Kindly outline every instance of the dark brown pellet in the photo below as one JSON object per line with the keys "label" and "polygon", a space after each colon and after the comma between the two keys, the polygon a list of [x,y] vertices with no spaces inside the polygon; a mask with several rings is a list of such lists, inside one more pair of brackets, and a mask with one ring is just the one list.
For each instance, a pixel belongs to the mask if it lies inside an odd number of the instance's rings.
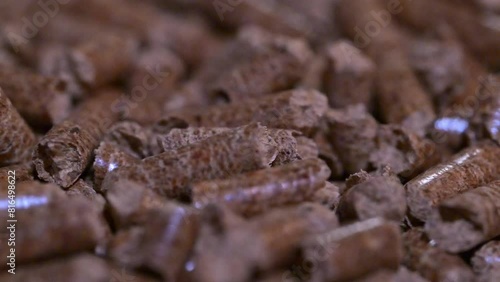
{"label": "dark brown pellet", "polygon": [[[8,166],[0,168],[0,183],[8,183],[9,174],[10,175],[14,177],[15,177],[16,182],[30,181],[35,179],[35,171],[33,166],[31,162],[26,162],[26,163],[15,165]],[[15,176],[13,172],[9,173],[9,171],[15,171]]]}
{"label": "dark brown pellet", "polygon": [[469,250],[481,243],[500,235],[500,181],[495,181],[485,185],[463,193],[451,198],[445,200],[439,204],[426,223],[425,228],[429,237],[435,241],[437,247],[444,249],[450,252],[456,253]]}
{"label": "dark brown pellet", "polygon": [[316,268],[312,274],[312,281],[347,281],[362,277],[374,271],[381,269],[397,270],[403,257],[401,237],[399,228],[396,224],[388,222],[378,218],[375,218],[345,226],[322,234],[308,240],[304,244],[305,259],[316,264]]}
{"label": "dark brown pellet", "polygon": [[340,41],[332,44],[327,47],[326,52],[328,59],[328,67],[324,76],[325,86],[326,92],[328,96],[330,105],[335,108],[342,108],[350,105],[363,104],[368,109],[372,109],[372,100],[374,91],[375,65],[370,59],[348,41]]}
{"label": "dark brown pellet", "polygon": [[186,196],[186,186],[197,181],[224,178],[233,175],[269,167],[276,157],[278,147],[275,141],[271,137],[267,128],[257,124],[254,124],[234,129],[228,132],[217,135],[197,143],[145,159],[138,165],[119,169],[109,175],[105,180],[102,187],[106,191],[119,179],[129,179],[145,185],[163,195],[174,198]]}
{"label": "dark brown pellet", "polygon": [[240,175],[222,180],[217,180],[201,182],[193,185],[192,190],[192,200],[195,207],[200,208],[208,204],[213,203],[225,205],[235,212],[246,216],[250,216],[258,213],[262,213],[273,208],[287,205],[296,204],[311,199],[313,195],[319,188],[323,187],[331,172],[324,162],[318,159],[308,159],[303,161],[298,161],[285,165],[269,169],[265,169]]}
{"label": "dark brown pellet", "polygon": [[31,153],[32,148],[36,143],[36,139],[34,134],[30,127],[25,122],[2,89],[0,87],[0,119],[1,123],[0,142],[0,166],[5,166],[13,164],[17,164],[28,160]]}
{"label": "dark brown pellet", "polygon": [[469,148],[462,151],[453,156],[450,160],[435,166],[409,181],[405,186],[407,194],[407,201],[411,214],[418,219],[425,220],[428,218],[432,208],[438,205],[443,201],[456,195],[485,184],[496,179],[499,173],[500,163],[500,146],[490,142],[486,142]]}
{"label": "dark brown pellet", "polygon": [[421,229],[413,229],[403,234],[403,240],[405,248],[405,257],[403,264],[412,270],[417,272],[423,277],[432,282],[445,281],[470,282],[474,281],[474,275],[468,265],[458,256],[446,253],[446,252],[432,246],[432,244]]}
{"label": "dark brown pellet", "polygon": [[[21,182],[16,184],[16,209],[15,218],[18,222],[16,226],[16,263],[24,263],[60,255],[71,254],[77,252],[91,250],[106,236],[107,230],[104,220],[99,211],[94,205],[86,200],[75,198],[70,198],[58,187],[53,184],[44,184],[37,182]],[[4,266],[7,260],[7,248],[2,248],[0,261]],[[8,219],[5,209],[1,214],[1,219],[4,223]],[[1,198],[7,200],[7,189],[1,191]]]}
{"label": "dark brown pellet", "polygon": [[339,204],[336,211],[341,221],[364,220],[377,217],[383,218],[397,222],[401,222],[406,213],[406,204],[405,191],[403,186],[399,180],[394,174],[387,173],[379,175],[371,176],[350,188],[341,196]]}
{"label": "dark brown pellet", "polygon": [[86,101],[67,119],[50,130],[39,142],[33,154],[33,160],[39,177],[43,180],[56,183],[64,188],[67,188],[77,181],[80,176],[89,164],[91,160],[94,150],[98,145],[105,132],[112,124],[118,120],[119,114],[112,106],[121,94],[114,90],[101,91],[99,95]]}
{"label": "dark brown pellet", "polygon": [[66,86],[64,82],[54,78],[42,76],[25,70],[21,70],[0,68],[0,86],[11,101],[14,106],[30,125],[47,129],[53,125],[58,123],[68,116],[71,108],[70,97],[66,92]]}
{"label": "dark brown pellet", "polygon": [[278,93],[268,96],[256,99],[250,99],[243,103],[215,106],[196,111],[182,112],[167,115],[166,118],[173,117],[186,121],[189,125],[197,127],[231,127],[240,126],[254,122],[259,122],[263,125],[271,128],[288,129],[298,130],[306,134],[310,133],[314,129],[318,127],[320,119],[326,111],[327,107],[327,98],[322,94],[314,90],[305,90],[299,89]]}

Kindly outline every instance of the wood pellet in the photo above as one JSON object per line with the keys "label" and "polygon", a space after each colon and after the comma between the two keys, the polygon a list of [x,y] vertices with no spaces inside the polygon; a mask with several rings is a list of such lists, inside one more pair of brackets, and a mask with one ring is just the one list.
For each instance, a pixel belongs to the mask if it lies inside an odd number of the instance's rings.
{"label": "wood pellet", "polygon": [[387,282],[500,282],[500,0],[416,0],[256,0],[167,0],[13,0],[0,2],[0,281],[33,282]]}

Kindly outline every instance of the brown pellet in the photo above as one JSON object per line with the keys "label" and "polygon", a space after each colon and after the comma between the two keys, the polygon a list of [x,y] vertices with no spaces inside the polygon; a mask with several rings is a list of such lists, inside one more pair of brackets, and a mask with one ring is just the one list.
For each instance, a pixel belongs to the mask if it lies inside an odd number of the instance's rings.
{"label": "brown pellet", "polygon": [[253,124],[234,129],[228,132],[217,135],[197,143],[145,159],[139,165],[121,168],[112,173],[105,179],[102,187],[105,191],[119,179],[130,179],[143,184],[163,195],[174,198],[186,196],[186,186],[197,181],[222,178],[241,173],[269,167],[276,157],[278,145],[271,137],[267,128],[257,124]]}
{"label": "brown pellet", "polygon": [[483,245],[480,249],[476,251],[471,259],[471,263],[473,267],[474,272],[479,275],[483,274],[487,274],[491,272],[500,272],[500,241],[494,240]]}
{"label": "brown pellet", "polygon": [[[395,11],[390,5],[384,5],[384,1],[360,0],[343,0],[338,3],[336,11],[337,19],[344,32],[352,39],[358,48],[366,48],[366,52],[375,62],[377,66],[376,80],[377,102],[383,120],[388,123],[399,123],[417,131],[422,131],[436,118],[431,99],[428,94],[424,91],[411,67],[407,53],[406,43],[408,38],[396,21],[392,21],[382,28],[377,36],[369,37],[360,29],[367,27],[374,21],[374,11]],[[405,9],[411,10],[411,7]]]}
{"label": "brown pellet", "polygon": [[458,5],[454,5],[446,1],[435,3],[435,1],[425,0],[414,3],[407,2],[401,3],[401,13],[398,13],[398,17],[406,23],[421,31],[434,30],[440,23],[445,22],[452,27],[463,44],[472,52],[484,63],[494,68],[500,66],[500,55],[497,50],[500,46],[500,31],[489,28],[483,24],[478,16],[469,8]]}
{"label": "brown pellet", "polygon": [[95,151],[95,157],[94,162],[92,167],[94,175],[94,183],[96,191],[101,191],[101,185],[105,178],[107,174],[119,168],[126,166],[138,165],[141,160],[129,154],[124,150],[120,147],[114,144],[106,142],[101,142],[100,146]]}
{"label": "brown pellet", "polygon": [[86,86],[93,89],[115,81],[123,76],[131,67],[136,52],[137,44],[134,39],[126,37],[122,37],[115,35],[107,36],[98,37],[83,43],[71,50],[70,55],[70,61],[73,67],[78,80]]}
{"label": "brown pellet", "polygon": [[381,269],[397,270],[403,257],[402,244],[400,231],[397,224],[388,222],[379,218],[374,218],[338,228],[311,238],[304,243],[305,260],[315,262],[317,267],[310,278],[314,281],[347,281],[362,277],[371,272]]}
{"label": "brown pellet", "polygon": [[438,150],[436,144],[432,141],[419,136],[414,132],[406,129],[402,126],[398,125],[381,125],[378,130],[377,136],[375,140],[376,144],[376,150],[370,154],[370,166],[380,169],[386,166],[391,167],[392,171],[396,174],[407,179],[411,179],[427,169],[437,164],[441,159],[441,154]]}
{"label": "brown pellet", "polygon": [[425,228],[427,233],[431,239],[435,241],[437,247],[444,249],[450,252],[456,253],[469,250],[481,243],[500,235],[500,181],[495,181],[485,185],[463,193],[451,198],[445,200],[439,204],[426,223]]}
{"label": "brown pellet", "polygon": [[115,226],[120,229],[132,225],[143,224],[148,221],[150,211],[155,208],[160,208],[167,205],[167,201],[150,189],[138,183],[125,179],[119,181],[107,191],[106,196],[109,212]]}
{"label": "brown pellet", "polygon": [[438,205],[443,201],[456,195],[485,184],[496,179],[499,173],[500,165],[500,147],[492,142],[485,142],[464,150],[455,155],[449,160],[433,167],[429,169],[420,175],[414,178],[405,185],[407,196],[407,201],[411,214],[415,217],[421,220],[426,220],[432,208]]}
{"label": "brown pellet", "polygon": [[[161,152],[165,152],[178,149],[185,146],[199,142],[213,136],[230,131],[231,131],[231,128],[212,127],[191,127],[179,129],[174,128],[164,135],[160,134],[156,134],[157,143],[160,143]],[[301,159],[301,157],[297,150],[297,140],[293,135],[301,133],[290,130],[269,129],[271,137],[278,145],[278,154],[272,164],[272,166],[277,166],[292,162]]]}
{"label": "brown pellet", "polygon": [[327,98],[322,94],[314,90],[307,90],[299,89],[274,94],[260,98],[247,100],[246,103],[241,103],[208,107],[202,110],[176,113],[167,115],[167,117],[175,117],[185,121],[191,126],[200,127],[231,127],[240,126],[254,122],[259,122],[263,125],[271,128],[288,129],[297,130],[307,134],[318,127],[320,119],[327,110]]}
{"label": "brown pellet", "polygon": [[158,145],[154,143],[154,135],[148,127],[144,127],[135,122],[127,121],[119,122],[110,127],[103,140],[105,142],[117,145],[128,154],[137,158],[144,158],[152,155],[153,147]]}
{"label": "brown pellet", "polygon": [[0,166],[5,166],[20,163],[29,159],[32,148],[36,142],[36,138],[32,130],[18,112],[2,89],[0,87],[0,115],[1,127],[2,129],[0,135]]}
{"label": "brown pellet", "polygon": [[369,161],[370,154],[374,151],[375,147],[374,139],[377,134],[378,125],[375,119],[368,113],[363,105],[348,106],[344,109],[338,110],[329,110],[326,115],[326,119],[330,131],[328,137],[341,162],[346,173],[355,173],[363,169],[367,169]]}
{"label": "brown pellet", "polygon": [[[8,183],[8,179],[10,175],[11,176],[15,178],[16,182],[30,181],[35,179],[35,172],[33,164],[30,162],[26,162],[26,163],[15,165],[8,166],[0,168],[0,183]],[[10,172],[12,171],[16,173],[14,173]]]}
{"label": "brown pellet", "polygon": [[370,274],[363,278],[355,280],[354,282],[428,282],[428,280],[424,279],[417,273],[411,271],[404,267],[400,267],[400,269],[396,272],[388,270],[381,270],[374,273]]}
{"label": "brown pellet", "polygon": [[[44,184],[37,182],[21,182],[16,184],[16,208],[15,219],[19,222],[15,224],[16,230],[16,263],[24,263],[60,255],[71,254],[77,252],[91,250],[106,236],[107,232],[106,224],[98,209],[86,200],[68,197],[60,188],[53,184]],[[2,248],[0,261],[4,266],[7,261],[7,248]],[[3,210],[0,217],[4,223],[7,219],[7,211]],[[7,190],[1,190],[1,198],[7,202]]]}
{"label": "brown pellet", "polygon": [[277,34],[272,34],[256,28],[243,29],[246,37],[250,37],[253,42],[258,45],[261,50],[255,55],[229,69],[225,69],[211,85],[210,90],[214,100],[220,99],[235,103],[245,99],[259,97],[268,94],[290,89],[294,87],[304,76],[306,66],[311,58],[311,51],[305,41],[300,39],[291,38]]}
{"label": "brown pellet", "polygon": [[101,211],[103,211],[105,206],[106,202],[102,195],[98,194],[91,185],[91,184],[84,180],[80,179],[65,192],[70,197],[85,199],[89,201],[97,207]]}
{"label": "brown pellet", "polygon": [[24,70],[0,68],[0,86],[11,101],[14,106],[30,125],[44,129],[48,129],[53,125],[58,123],[68,116],[71,108],[70,97],[66,92],[66,86],[64,82],[55,78],[47,77]]}
{"label": "brown pellet", "polygon": [[397,177],[393,174],[379,175],[370,176],[366,179],[350,188],[342,196],[336,211],[341,221],[364,220],[377,217],[383,218],[397,222],[401,222],[406,213],[406,204],[405,191],[403,186]]}
{"label": "brown pellet", "polygon": [[490,139],[500,144],[500,75],[491,75],[483,79],[479,92],[482,98],[478,107],[475,111],[474,114],[470,120],[470,129],[468,133],[469,137],[473,142],[482,139]]}
{"label": "brown pellet", "polygon": [[297,147],[297,152],[301,159],[316,158],[319,156],[319,150],[318,146],[314,140],[303,136],[298,136],[294,139],[296,139]]}
{"label": "brown pellet", "polygon": [[340,188],[336,185],[333,183],[329,182],[325,182],[324,186],[315,192],[314,196],[313,197],[312,202],[318,203],[330,209],[330,210],[334,210],[338,205],[340,198]]}
{"label": "brown pellet", "polygon": [[422,229],[417,228],[406,232],[403,236],[403,240],[405,248],[405,257],[403,263],[406,266],[410,269],[417,272],[423,277],[432,282],[446,281],[469,282],[474,281],[474,275],[469,267],[459,256],[453,255],[432,246]]}
{"label": "brown pellet", "polygon": [[70,187],[80,176],[89,164],[93,155],[93,151],[98,145],[105,132],[119,117],[119,112],[115,111],[112,106],[120,94],[114,90],[104,90],[98,95],[86,101],[68,118],[50,130],[39,142],[33,154],[33,162],[39,177],[43,180],[56,183],[64,188]]}
{"label": "brown pellet", "polygon": [[328,59],[328,66],[324,78],[325,90],[328,97],[330,106],[334,108],[342,108],[350,105],[363,104],[368,109],[372,109],[372,100],[374,91],[375,65],[372,60],[365,55],[348,41],[338,41],[328,46],[326,52]]}
{"label": "brown pellet", "polygon": [[319,188],[323,187],[331,172],[324,162],[318,159],[306,159],[308,160],[298,161],[285,165],[256,171],[221,180],[216,180],[201,182],[193,185],[192,190],[192,200],[195,207],[200,208],[205,206],[210,203],[222,204],[228,207],[235,212],[242,215],[249,216],[267,211],[273,208],[288,205],[300,203],[311,199],[313,195]]}

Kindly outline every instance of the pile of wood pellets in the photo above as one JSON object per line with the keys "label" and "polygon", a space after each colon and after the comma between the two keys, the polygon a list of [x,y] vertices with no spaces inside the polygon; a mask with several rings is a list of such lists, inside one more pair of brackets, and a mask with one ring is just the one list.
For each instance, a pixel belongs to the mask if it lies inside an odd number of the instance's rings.
{"label": "pile of wood pellets", "polygon": [[500,1],[496,0],[254,0],[1,0],[0,13],[0,281],[29,282],[303,282],[500,282]]}

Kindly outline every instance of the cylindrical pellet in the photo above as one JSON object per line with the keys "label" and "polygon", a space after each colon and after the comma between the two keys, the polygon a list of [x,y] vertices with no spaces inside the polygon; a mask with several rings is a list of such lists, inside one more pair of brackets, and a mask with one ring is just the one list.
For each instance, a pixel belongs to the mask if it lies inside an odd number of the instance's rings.
{"label": "cylindrical pellet", "polygon": [[316,269],[312,274],[312,281],[347,281],[362,277],[371,272],[383,268],[397,270],[403,257],[402,244],[400,231],[398,225],[394,223],[387,222],[379,218],[374,218],[341,227],[314,237],[306,241],[304,245],[305,258],[316,265]]}
{"label": "cylindrical pellet", "polygon": [[28,71],[11,69],[0,68],[0,85],[4,92],[28,123],[35,127],[40,127],[43,129],[48,129],[53,125],[58,123],[68,116],[71,106],[70,96],[66,92],[66,84],[61,80],[32,73]]}
{"label": "cylindrical pellet", "polygon": [[[53,184],[43,184],[39,182],[21,182],[16,184],[16,207],[15,218],[8,218],[7,206],[3,207],[0,214],[0,218],[4,223],[8,219],[16,219],[18,223],[14,223],[16,230],[16,262],[20,264],[58,255],[62,255],[91,250],[106,237],[107,229],[104,219],[97,208],[86,200],[70,198],[58,187]],[[1,255],[0,262],[4,266],[7,260],[7,248],[0,248]],[[7,190],[2,189],[0,193],[2,202],[8,202]]]}
{"label": "cylindrical pellet", "polygon": [[243,103],[238,103],[226,105],[212,106],[199,111],[181,112],[167,115],[167,117],[175,117],[185,121],[191,126],[200,127],[231,127],[240,126],[254,122],[259,122],[263,125],[271,128],[290,129],[301,131],[307,134],[317,127],[318,127],[320,119],[326,111],[327,107],[327,98],[322,94],[314,90],[305,90],[299,89],[278,93],[260,98],[250,99]]}
{"label": "cylindrical pellet", "polygon": [[427,233],[431,239],[435,241],[437,247],[455,253],[466,251],[471,249],[481,243],[500,235],[500,179],[448,199],[440,203],[431,215],[426,223],[425,228]]}
{"label": "cylindrical pellet", "polygon": [[0,121],[2,124],[0,134],[0,166],[15,164],[28,160],[31,153],[32,148],[36,143],[36,139],[32,130],[14,107],[9,99],[0,87]]}
{"label": "cylindrical pellet", "polygon": [[438,205],[444,200],[492,181],[496,179],[500,171],[500,146],[491,142],[487,142],[471,147],[460,152],[453,156],[453,158],[428,170],[414,178],[405,185],[407,196],[407,202],[412,215],[421,220],[425,220],[428,218],[432,208]]}
{"label": "cylindrical pellet", "polygon": [[405,248],[405,257],[403,264],[412,270],[417,272],[423,277],[432,282],[450,281],[463,282],[474,282],[474,275],[470,268],[459,256],[453,255],[432,246],[432,242],[426,237],[424,231],[418,228],[416,228],[406,232],[403,236],[403,240]]}
{"label": "cylindrical pellet", "polygon": [[323,187],[331,172],[324,162],[318,159],[308,159],[303,161],[297,161],[289,164],[268,169],[260,170],[221,180],[206,181],[194,184],[191,191],[192,195],[192,200],[195,207],[200,208],[210,203],[222,204],[228,207],[236,213],[248,216],[264,212],[270,209],[291,204],[297,204],[311,199],[313,195],[319,188]]}
{"label": "cylindrical pellet", "polygon": [[106,130],[119,119],[119,112],[114,109],[113,105],[119,97],[120,93],[113,90],[101,91],[99,96],[88,99],[68,118],[63,122],[52,128],[39,142],[33,155],[33,160],[39,177],[46,181],[56,183],[64,188],[70,187],[80,176],[89,164],[91,160],[94,150],[98,145]]}
{"label": "cylindrical pellet", "polygon": [[217,135],[197,143],[166,152],[159,155],[144,159],[140,165],[122,168],[108,175],[102,187],[105,191],[119,179],[129,179],[141,183],[163,195],[174,198],[186,196],[186,189],[188,185],[197,181],[224,178],[236,174],[266,168],[274,161],[278,152],[276,143],[271,137],[267,128],[257,124],[254,124],[234,129],[228,132]]}

